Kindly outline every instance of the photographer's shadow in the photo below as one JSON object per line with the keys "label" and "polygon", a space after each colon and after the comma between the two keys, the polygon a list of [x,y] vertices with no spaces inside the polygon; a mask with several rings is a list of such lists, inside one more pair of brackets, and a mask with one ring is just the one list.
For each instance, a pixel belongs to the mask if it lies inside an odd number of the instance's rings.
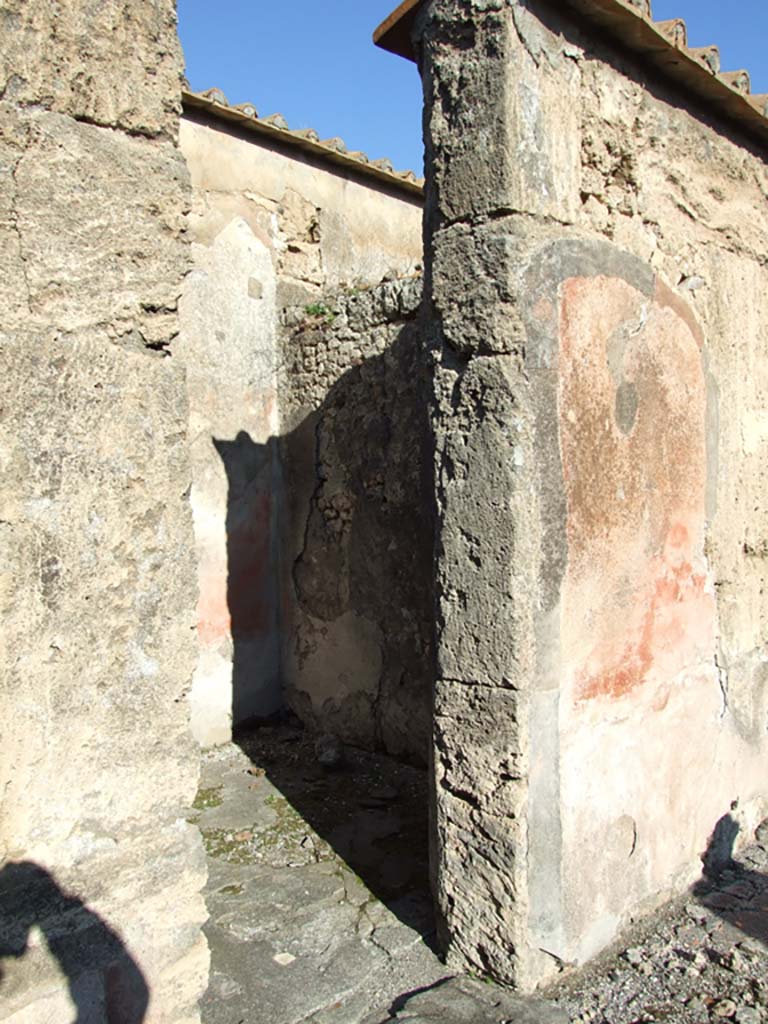
{"label": "photographer's shadow", "polygon": [[78,1013],[73,1024],[143,1024],[149,1001],[149,988],[140,969],[117,934],[79,898],[63,891],[49,872],[32,861],[10,862],[0,870],[0,1002],[12,998],[12,992],[3,992],[6,985],[12,987],[12,974],[3,971],[3,959],[19,959],[31,952],[30,933],[36,926],[43,933],[49,951],[65,975],[71,999]]}
{"label": "photographer's shadow", "polygon": [[702,877],[693,888],[692,894],[701,905],[721,919],[725,924],[748,937],[768,953],[768,875],[748,865],[756,851],[759,855],[759,861],[765,860],[765,854],[768,850],[768,820],[758,828],[755,837],[758,847],[745,850],[747,861],[734,859],[734,850],[740,830],[739,823],[728,813],[717,822],[702,859],[703,865]]}

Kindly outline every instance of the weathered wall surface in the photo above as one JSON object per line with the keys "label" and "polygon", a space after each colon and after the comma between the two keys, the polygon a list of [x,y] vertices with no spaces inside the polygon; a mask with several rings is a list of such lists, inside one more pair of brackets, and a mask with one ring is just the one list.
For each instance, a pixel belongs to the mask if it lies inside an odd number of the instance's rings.
{"label": "weathered wall surface", "polygon": [[[289,491],[306,495],[307,507],[282,505],[285,491],[278,438],[321,410],[331,389],[356,359],[375,351],[383,366],[383,346],[397,339],[399,308],[357,327],[364,336],[339,339],[337,358],[304,365],[292,349],[281,349],[280,324],[287,307],[308,320],[341,286],[366,289],[387,274],[410,274],[421,258],[421,205],[418,197],[371,184],[260,137],[249,136],[197,112],[182,120],[181,143],[193,180],[192,232],[194,269],[187,279],[181,306],[182,331],[178,351],[188,368],[193,475],[192,493],[200,590],[197,627],[202,651],[191,695],[195,736],[206,745],[228,739],[234,722],[275,712],[285,701],[284,682],[291,690],[321,692],[309,677],[315,664],[282,656],[296,646],[291,566],[280,566],[282,536],[304,530],[316,484],[314,462],[298,462],[294,443]],[[370,668],[360,666],[358,626],[350,619],[347,653],[352,660],[336,679],[331,663],[325,665],[322,686],[336,690],[334,728],[348,739],[372,743],[374,716],[342,701],[342,693],[362,690],[372,700]],[[314,704],[304,701],[299,709],[308,713]],[[393,738],[403,726],[392,724]]]}
{"label": "weathered wall surface", "polygon": [[560,961],[579,963],[605,945],[630,916],[693,881],[716,820],[735,807],[746,833],[765,809],[766,698],[765,667],[765,367],[768,343],[765,252],[768,176],[763,158],[726,127],[700,118],[665,87],[542,3],[433,1],[420,13],[428,132],[428,266],[435,365],[434,430],[437,448],[439,622],[436,720],[437,890],[451,959],[528,988],[552,974]]}
{"label": "weathered wall surface", "polygon": [[280,708],[276,515],[278,486],[277,467],[271,442],[279,430],[275,376],[276,330],[276,277],[269,248],[242,217],[235,215],[209,242],[193,241],[194,268],[186,280],[180,311],[183,328],[177,350],[187,369],[193,481],[192,494],[199,585],[198,630],[200,653],[191,691],[192,723],[195,735],[205,746],[230,740],[233,723],[255,715],[268,715]]}
{"label": "weathered wall surface", "polygon": [[188,258],[181,228],[189,196],[187,172],[176,145],[181,59],[176,37],[174,4],[166,0],[55,11],[45,3],[2,4],[0,232],[2,239],[0,352],[2,401],[2,601],[4,636],[0,690],[0,955],[0,1019],[20,1024],[77,1019],[194,1022],[208,967],[202,932],[204,864],[199,835],[183,818],[196,790],[198,753],[189,731],[185,696],[195,659],[193,632],[195,591],[187,445],[187,404],[183,369],[172,356],[178,294]]}
{"label": "weathered wall surface", "polygon": [[193,228],[204,244],[217,234],[237,214],[270,246],[280,286],[278,306],[301,305],[307,295],[345,285],[378,283],[387,272],[410,273],[422,260],[420,197],[348,174],[328,163],[323,164],[301,152],[252,134],[243,134],[229,124],[190,110],[182,120],[180,143],[190,169],[195,197]]}
{"label": "weathered wall surface", "polygon": [[283,546],[283,675],[288,701],[305,720],[352,743],[378,748],[425,763],[428,759],[432,666],[432,593],[433,507],[421,328],[417,318],[421,299],[421,278],[406,278],[331,299],[312,316],[301,308],[290,311],[284,338],[280,394],[284,429],[281,444],[286,510]]}

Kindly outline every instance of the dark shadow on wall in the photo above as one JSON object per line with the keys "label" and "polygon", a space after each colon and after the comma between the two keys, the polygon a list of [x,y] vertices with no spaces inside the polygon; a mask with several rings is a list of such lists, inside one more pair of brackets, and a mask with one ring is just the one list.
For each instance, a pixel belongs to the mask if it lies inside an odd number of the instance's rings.
{"label": "dark shadow on wall", "polygon": [[50,954],[56,959],[66,979],[72,1001],[77,1009],[76,1023],[103,1019],[108,1024],[142,1024],[149,1002],[149,989],[142,972],[115,931],[80,899],[63,891],[50,873],[32,861],[10,862],[0,870],[0,999],[5,979],[1,961],[8,958],[19,959],[31,954],[30,933],[34,927],[42,931]]}
{"label": "dark shadow on wall", "polygon": [[276,543],[276,478],[278,462],[277,438],[270,438],[267,444],[255,443],[247,432],[241,430],[233,440],[212,439],[225,468],[228,484],[226,524],[227,548],[227,598],[233,647],[232,656],[232,722],[236,724],[275,710],[281,704],[275,693],[279,688],[278,614],[279,588]]}
{"label": "dark shadow on wall", "polygon": [[[429,890],[428,763],[432,678],[432,529],[426,411],[417,324],[409,321],[398,331],[388,349],[342,372],[315,409],[282,438],[259,444],[243,431],[232,440],[213,439],[228,477],[227,543],[229,608],[233,643],[233,715],[236,742],[315,832],[399,918],[427,936],[434,930]],[[242,714],[271,666],[259,660],[259,636],[274,628],[268,612],[279,604],[288,644],[301,649],[323,644],[349,613],[372,625],[380,641],[380,667],[376,688],[353,692],[358,675],[371,667],[340,654],[335,664],[323,653],[309,669],[298,654],[290,669],[302,685],[289,687],[289,708],[268,720]],[[279,477],[282,486],[281,511],[282,565],[277,585],[274,551],[275,495],[268,493]]]}
{"label": "dark shadow on wall", "polygon": [[717,823],[702,858],[703,878],[693,887],[693,894],[699,904],[732,929],[754,939],[768,952],[768,819],[756,831],[754,844],[746,849],[739,859],[734,858],[734,847],[741,828],[731,814],[725,814]]}
{"label": "dark shadow on wall", "polygon": [[426,413],[417,325],[407,322],[388,349],[345,371],[329,388],[320,404],[283,437],[258,444],[243,430],[233,439],[212,438],[227,475],[227,598],[233,644],[232,719],[235,726],[266,715],[258,695],[285,682],[288,705],[314,730],[336,734],[344,743],[381,751],[424,766],[429,760],[432,668],[432,576],[433,523]]}

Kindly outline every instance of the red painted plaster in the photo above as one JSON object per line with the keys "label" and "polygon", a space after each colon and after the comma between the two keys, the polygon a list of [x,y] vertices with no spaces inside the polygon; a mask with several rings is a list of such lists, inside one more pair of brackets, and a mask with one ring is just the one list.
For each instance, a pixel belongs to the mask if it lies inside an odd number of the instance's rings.
{"label": "red painted plaster", "polygon": [[[560,313],[559,414],[561,452],[567,507],[568,568],[563,586],[562,646],[565,675],[575,701],[626,698],[647,683],[655,687],[654,708],[663,708],[675,681],[713,655],[716,612],[704,556],[706,460],[705,435],[706,391],[700,356],[701,335],[683,300],[660,288],[651,301],[619,277],[570,278],[562,285]],[[617,388],[634,389],[636,404],[634,420],[616,421]]]}
{"label": "red painted plaster", "polygon": [[220,565],[212,563],[203,567],[200,574],[200,594],[198,604],[198,636],[204,646],[215,646],[228,637],[252,637],[268,633],[272,623],[270,602],[267,596],[270,592],[270,582],[268,574],[272,572],[270,557],[271,496],[267,493],[260,493],[233,510],[228,518],[227,531],[227,565]]}

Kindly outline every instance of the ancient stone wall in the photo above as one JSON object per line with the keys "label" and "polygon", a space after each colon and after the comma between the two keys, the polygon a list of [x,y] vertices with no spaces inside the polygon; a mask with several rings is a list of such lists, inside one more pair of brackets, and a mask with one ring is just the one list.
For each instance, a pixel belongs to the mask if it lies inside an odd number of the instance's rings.
{"label": "ancient stone wall", "polygon": [[[359,290],[361,309],[368,289],[386,276],[412,273],[421,260],[421,203],[419,194],[372,180],[264,136],[254,135],[200,110],[189,110],[182,123],[181,145],[193,179],[193,206],[190,219],[194,267],[186,282],[181,308],[182,332],[177,350],[188,369],[193,477],[192,495],[200,588],[198,626],[201,654],[191,696],[195,736],[206,745],[226,741],[235,723],[276,712],[291,692],[298,711],[354,742],[406,748],[404,714],[410,707],[410,675],[401,687],[409,698],[388,704],[395,719],[385,735],[370,708],[380,676],[359,660],[376,651],[381,620],[368,621],[372,597],[367,593],[344,598],[346,648],[324,663],[320,679],[309,652],[320,649],[310,638],[294,592],[293,562],[302,550],[290,539],[304,534],[317,484],[315,461],[298,457],[312,417],[324,418],[328,395],[355,364],[371,354],[383,374],[386,345],[395,344],[415,308],[390,299],[387,308],[358,317],[346,338],[338,334],[347,312],[327,315],[339,292]],[[318,337],[326,326],[334,340],[335,356],[305,365],[307,339]],[[325,555],[318,536],[312,550],[328,575],[337,570],[338,537],[329,535]],[[370,389],[366,395],[386,421],[395,399]],[[298,320],[313,326],[283,347],[281,323],[290,308],[288,333],[293,337]],[[407,670],[400,653],[378,670],[394,678]],[[413,721],[413,743],[424,756],[424,716]],[[325,620],[321,621],[328,645],[342,642]],[[332,621],[342,613],[338,602],[323,613]],[[360,446],[380,439],[358,437],[358,457],[367,457]],[[288,480],[281,464],[284,452],[291,453]],[[357,523],[353,535],[362,541],[369,529]],[[329,699],[334,714],[320,715],[320,706]],[[379,524],[394,530],[393,512]],[[323,586],[347,586],[329,577]],[[404,503],[392,493],[392,510]]]}
{"label": "ancient stone wall", "polygon": [[283,675],[287,699],[304,720],[351,743],[379,749],[426,764],[429,754],[432,663],[432,589],[433,509],[422,335],[420,322],[421,278],[392,279],[377,287],[340,294],[314,305],[287,310],[280,387],[283,430],[280,445],[286,511],[283,544]]}
{"label": "ancient stone wall", "polygon": [[0,7],[3,44],[0,59],[0,260],[0,383],[3,420],[1,536],[3,639],[0,703],[0,1019],[17,1024],[71,1019],[193,1023],[207,974],[207,950],[202,936],[204,864],[199,833],[184,820],[198,781],[198,751],[189,731],[186,695],[193,667],[195,587],[184,371],[174,354],[177,300],[189,260],[182,227],[190,196],[187,172],[177,146],[181,61],[172,0],[69,5],[7,0]]}
{"label": "ancient stone wall", "polygon": [[[435,712],[437,845],[436,884],[449,960],[527,988],[601,949],[632,916],[695,880],[716,821],[729,812],[739,815],[745,837],[765,810],[766,698],[766,417],[768,173],[763,155],[744,134],[598,34],[545,2],[432,0],[418,14],[427,126],[427,240],[438,501],[438,675]],[[644,17],[617,1],[615,18]]]}

